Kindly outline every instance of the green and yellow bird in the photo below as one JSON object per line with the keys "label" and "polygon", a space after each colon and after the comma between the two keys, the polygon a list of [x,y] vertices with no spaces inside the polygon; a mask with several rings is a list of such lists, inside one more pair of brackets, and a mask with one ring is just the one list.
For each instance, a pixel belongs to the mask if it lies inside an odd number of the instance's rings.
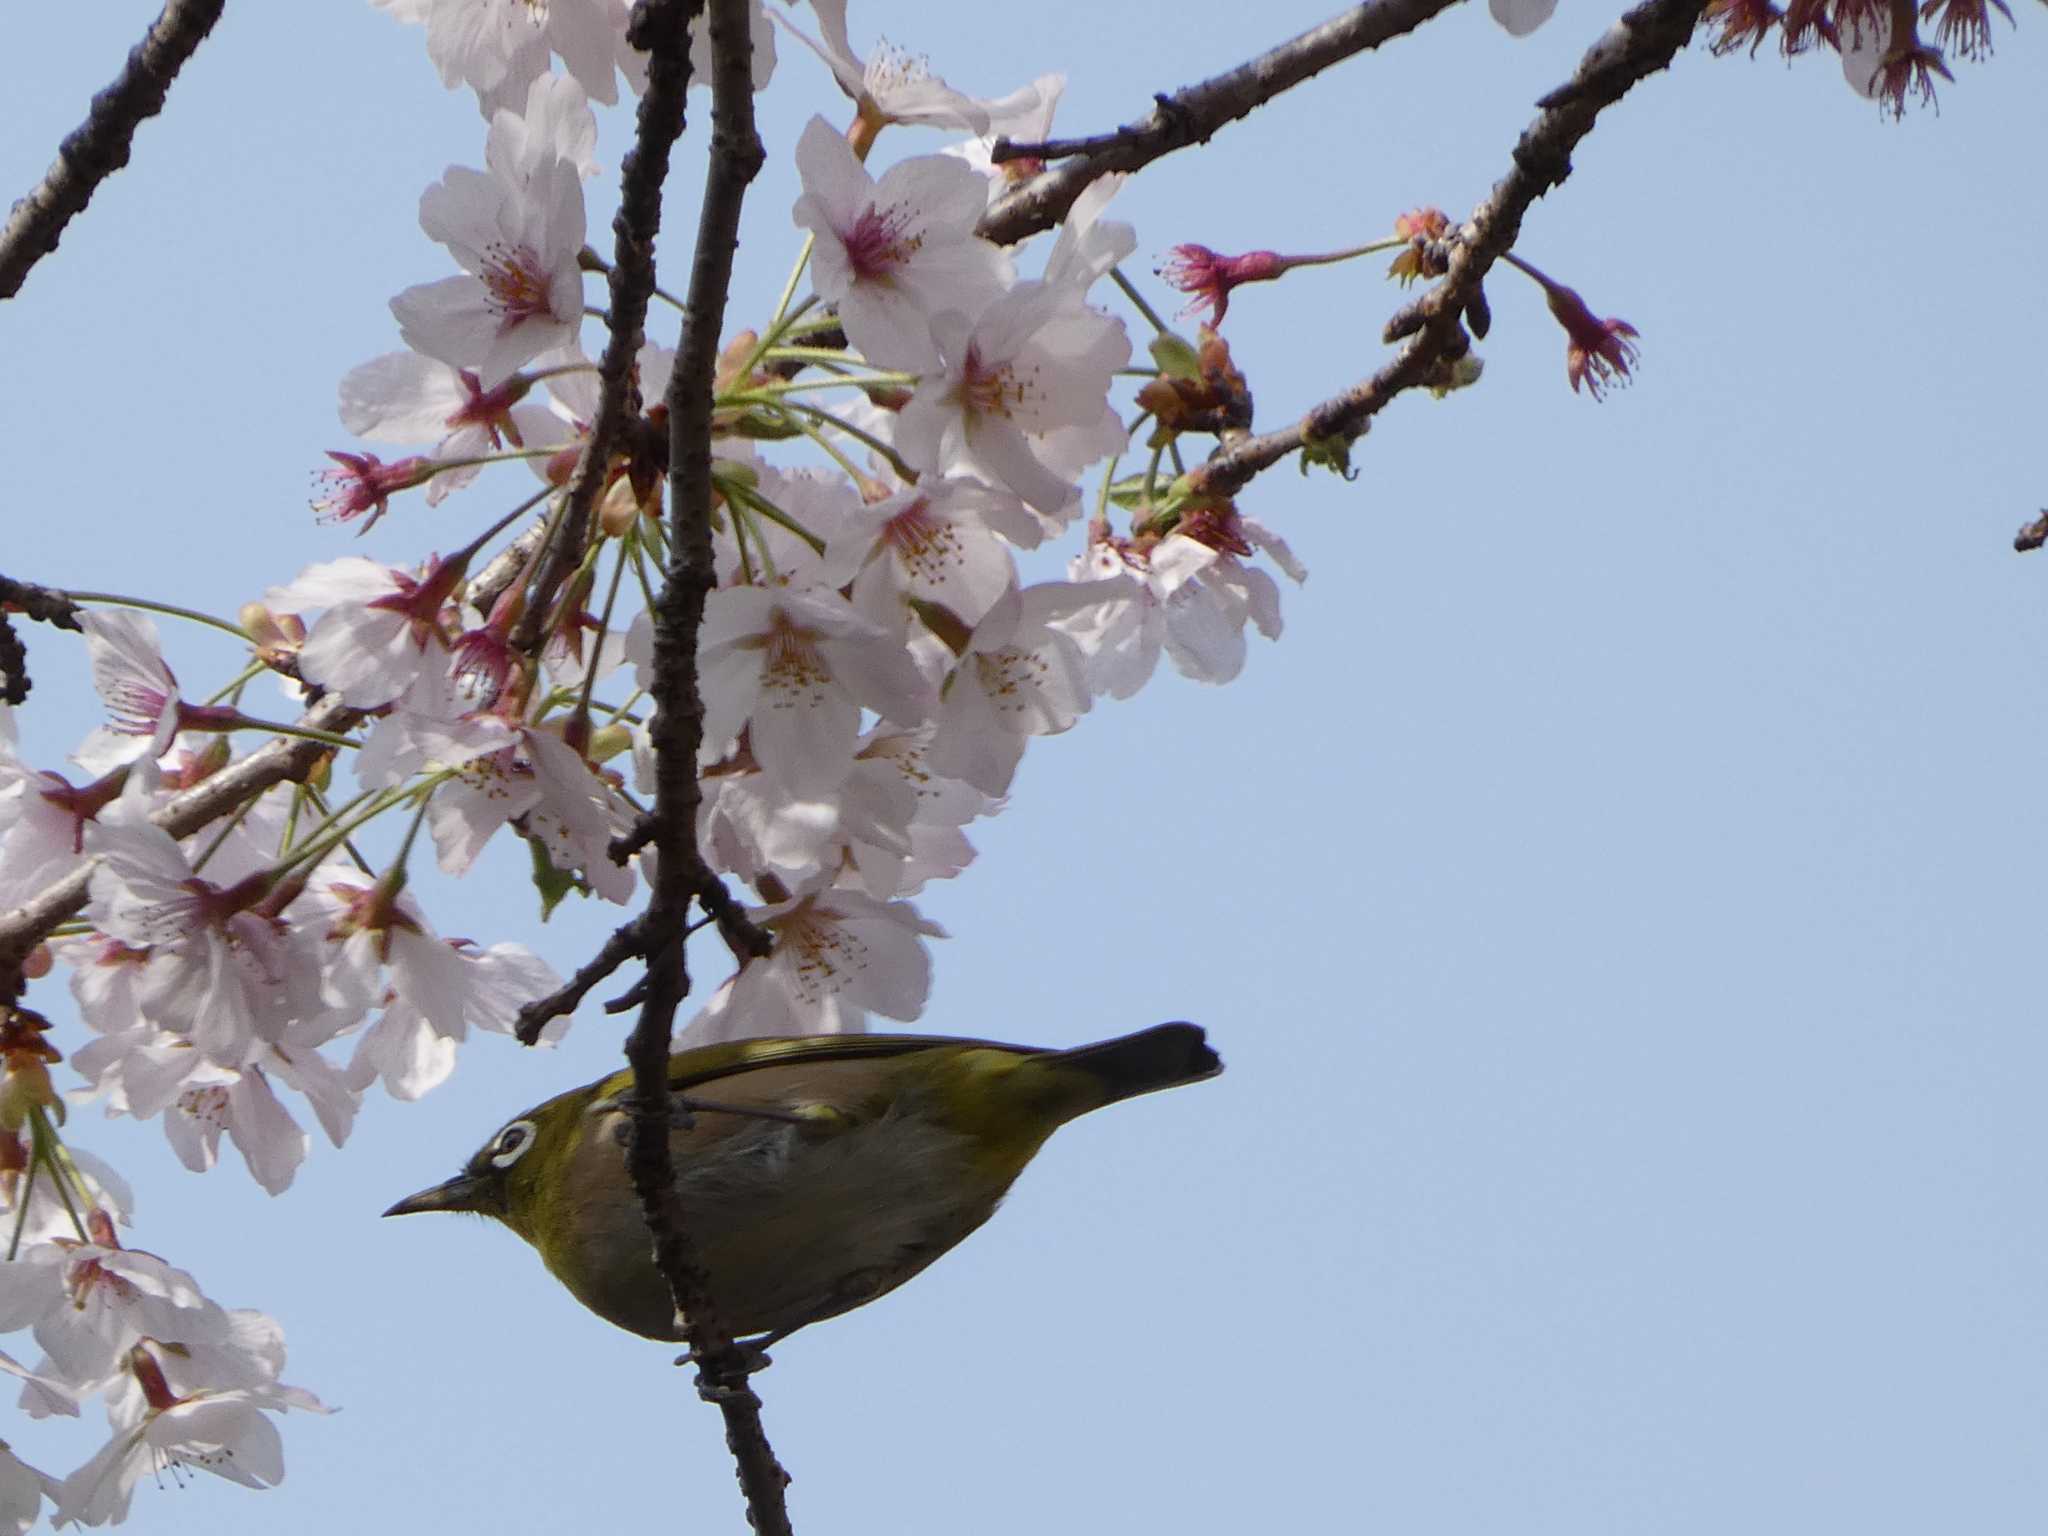
{"label": "green and yellow bird", "polygon": [[[1222,1067],[1198,1026],[1180,1021],[1066,1051],[928,1036],[840,1035],[745,1040],[684,1051],[671,1057],[669,1079],[676,1110],[671,1142],[679,1197],[721,1319],[733,1335],[775,1338],[873,1299],[907,1281],[981,1225],[1052,1132],[1078,1115],[1125,1098],[1214,1076]],[[660,1341],[683,1337],[670,1295],[651,1258],[651,1238],[625,1167],[631,1074],[623,1071],[550,1100],[505,1124],[453,1178],[398,1202],[385,1215],[465,1210],[497,1218],[535,1248],[548,1268],[585,1307],[624,1329]]]}

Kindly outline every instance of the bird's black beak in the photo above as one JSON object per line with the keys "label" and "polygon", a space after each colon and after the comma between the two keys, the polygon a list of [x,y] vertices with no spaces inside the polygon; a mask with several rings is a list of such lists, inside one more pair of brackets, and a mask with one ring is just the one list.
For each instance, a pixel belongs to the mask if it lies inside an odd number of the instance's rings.
{"label": "bird's black beak", "polygon": [[482,1212],[487,1208],[481,1179],[464,1173],[402,1199],[381,1214],[386,1217],[424,1212],[447,1211]]}

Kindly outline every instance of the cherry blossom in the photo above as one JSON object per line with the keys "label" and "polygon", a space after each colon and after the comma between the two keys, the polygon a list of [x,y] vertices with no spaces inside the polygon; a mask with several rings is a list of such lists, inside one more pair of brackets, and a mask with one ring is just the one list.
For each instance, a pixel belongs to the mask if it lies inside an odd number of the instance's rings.
{"label": "cherry blossom", "polygon": [[995,119],[1012,120],[1032,114],[1041,104],[1045,87],[1043,80],[998,100],[978,100],[954,89],[930,72],[927,60],[883,42],[864,61],[851,47],[846,20],[847,0],[812,0],[822,41],[812,39],[779,13],[771,13],[776,21],[828,65],[841,90],[876,127],[889,123],[917,123],[980,135],[988,133]]}
{"label": "cherry blossom", "polygon": [[181,847],[149,821],[146,775],[133,773],[124,795],[101,816],[102,854],[92,871],[86,913],[101,933],[148,954],[134,983],[134,997],[142,1012],[161,1027],[187,1038],[219,1066],[237,1067],[249,1060],[257,1039],[277,1039],[286,1021],[320,1012],[319,964],[305,929],[287,923],[265,908],[272,883],[260,872],[223,887],[198,875]]}
{"label": "cherry blossom", "polygon": [[999,810],[1002,802],[968,783],[936,772],[929,763],[932,728],[904,732],[880,725],[864,738],[851,773],[841,792],[841,833],[852,882],[879,900],[916,895],[930,879],[955,877],[975,858],[975,851],[961,830],[971,821]]}
{"label": "cherry blossom", "polygon": [[94,729],[73,755],[88,770],[100,774],[138,758],[162,756],[179,726],[180,702],[177,679],[162,658],[158,630],[148,616],[119,609],[86,611],[80,618],[96,690],[107,707],[112,723]]}
{"label": "cherry blossom", "polygon": [[[435,440],[432,458],[439,461],[476,459],[505,447],[525,447],[528,434],[544,444],[555,420],[544,407],[523,402],[532,382],[518,373],[486,392],[477,374],[411,351],[383,355],[351,370],[339,385],[339,414],[344,427],[358,436],[375,441],[404,442]],[[474,479],[481,466],[469,464],[440,471],[427,482],[426,501],[432,506]]]}
{"label": "cherry blossom", "polygon": [[477,92],[487,118],[495,106],[523,96],[530,81],[543,74],[556,54],[592,99],[609,104],[617,102],[616,72],[628,50],[624,38],[629,0],[553,0],[537,7],[526,0],[372,0],[402,22],[426,25],[428,54],[447,87],[467,86]]}
{"label": "cherry blossom", "polygon": [[537,174],[545,174],[556,160],[567,161],[587,180],[600,170],[595,158],[597,127],[584,86],[577,79],[549,73],[532,80],[517,108],[492,112],[486,142],[486,166],[491,174],[510,184],[528,185]]}
{"label": "cherry blossom", "polygon": [[[1110,380],[1130,358],[1130,343],[1121,323],[1083,304],[1068,285],[1024,281],[1000,296],[973,318],[954,310],[933,317],[932,333],[945,367],[923,378],[898,422],[897,445],[914,468],[971,473],[1012,490],[1036,511],[1059,521],[1077,502],[1078,490],[1070,477],[1079,466],[1120,448],[1124,434],[1106,400]],[[1084,445],[1078,464],[1050,452],[1049,436],[1063,429],[1077,429]]]}
{"label": "cherry blossom", "polygon": [[[925,761],[932,728],[902,729],[881,724],[861,739],[846,779],[828,795],[806,799],[791,794],[741,754],[707,774],[699,824],[701,842],[714,865],[754,882],[767,876],[790,888],[808,888],[843,870],[842,878],[879,900],[915,894],[929,879],[956,876],[975,856],[960,828],[1000,803],[964,782],[937,774]],[[636,762],[651,771],[652,755],[636,744]]]}
{"label": "cherry blossom", "polygon": [[899,640],[829,588],[775,589],[736,587],[715,592],[708,598],[698,648],[707,750],[720,751],[748,725],[753,751],[765,772],[796,794],[818,794],[834,788],[847,774],[863,707],[900,724],[914,724],[930,715],[933,700]]}
{"label": "cherry blossom", "polygon": [[114,1371],[121,1357],[143,1337],[181,1346],[223,1340],[230,1329],[225,1312],[203,1294],[193,1277],[152,1254],[113,1246],[111,1228],[101,1217],[100,1241],[60,1239],[23,1247],[14,1261],[0,1266],[0,1332],[28,1328],[58,1374],[68,1383],[94,1384]]}
{"label": "cherry blossom", "polygon": [[54,1479],[20,1460],[4,1441],[0,1441],[0,1532],[7,1536],[21,1536],[33,1526],[40,1515],[44,1498],[57,1498],[59,1485]]}
{"label": "cherry blossom", "polygon": [[516,180],[455,166],[421,196],[420,221],[428,236],[448,246],[464,274],[407,289],[390,302],[407,345],[455,367],[475,369],[484,389],[494,389],[523,364],[573,342],[584,311],[579,257],[584,243],[585,213],[580,170],[575,162],[557,156],[522,169]]}
{"label": "cherry blossom", "polygon": [[1007,593],[975,627],[946,682],[937,728],[926,758],[938,772],[962,779],[988,795],[1006,795],[1028,736],[1057,734],[1070,728],[1091,705],[1085,659],[1077,644],[1053,622],[1107,595],[1092,583],[1045,583]]}
{"label": "cherry blossom", "polygon": [[119,794],[122,780],[118,770],[80,788],[55,772],[35,770],[15,754],[11,711],[0,705],[0,911],[24,901],[70,872],[89,843],[89,831],[97,814]]}
{"label": "cherry blossom", "polygon": [[1045,163],[1036,157],[1023,156],[996,163],[991,154],[997,138],[1006,138],[1017,144],[1036,144],[1051,137],[1052,124],[1066,81],[1064,74],[1042,75],[998,110],[992,110],[987,128],[976,136],[949,146],[942,152],[960,159],[983,176],[989,202],[1045,171]]}
{"label": "cherry blossom", "polygon": [[266,1414],[288,1410],[327,1411],[309,1392],[271,1380],[244,1386],[195,1386],[181,1392],[171,1383],[177,1357],[153,1342],[134,1345],[126,1367],[133,1389],[109,1400],[110,1441],[57,1490],[58,1522],[97,1525],[125,1520],[136,1483],[146,1474],[181,1469],[202,1470],[252,1488],[275,1487],[284,1476],[281,1436]]}
{"label": "cherry blossom", "polygon": [[1102,218],[1104,209],[1129,177],[1122,173],[1098,176],[1078,195],[1061,224],[1043,273],[1043,282],[1084,293],[1093,283],[1131,255],[1136,246],[1136,231],[1129,223]]}
{"label": "cherry blossom", "polygon": [[860,891],[834,887],[798,895],[788,900],[748,910],[748,916],[776,940],[769,958],[751,961],[724,983],[676,1041],[680,1048],[722,1040],[795,1033],[842,1033],[863,1030],[870,1011],[904,1022],[918,1017],[929,992],[930,962],[922,938],[945,935],[906,901],[880,901]]}
{"label": "cherry blossom", "polygon": [[1242,671],[1246,658],[1245,625],[1248,620],[1268,638],[1277,638],[1282,628],[1278,589],[1268,572],[1244,562],[1260,551],[1298,584],[1308,573],[1279,536],[1229,507],[1191,509],[1166,538],[1119,541],[1098,525],[1086,556],[1076,558],[1072,574],[1108,580],[1106,600],[1074,611],[1057,624],[1078,640],[1088,655],[1091,686],[1117,697],[1129,697],[1150,677],[1162,649],[1182,674],[1202,683],[1228,683]]}
{"label": "cherry blossom", "polygon": [[441,625],[443,608],[463,574],[462,563],[432,559],[416,576],[357,556],[307,567],[294,581],[266,592],[265,603],[275,611],[293,613],[316,607],[326,608],[300,648],[299,669],[305,680],[337,692],[351,707],[374,708],[400,698],[431,665],[445,659],[446,641]]}
{"label": "cherry blossom", "polygon": [[1568,338],[1567,373],[1575,394],[1584,382],[1589,396],[1598,401],[1606,387],[1629,380],[1638,355],[1636,328],[1621,319],[1597,319],[1574,290],[1555,284],[1545,286],[1550,310],[1564,328]]}
{"label": "cherry blossom", "polygon": [[333,1063],[308,1046],[261,1044],[247,1066],[226,1069],[205,1058],[189,1041],[143,1022],[92,1041],[72,1054],[73,1065],[106,1103],[108,1115],[161,1116],[166,1138],[179,1161],[194,1172],[205,1172],[217,1164],[219,1142],[224,1133],[240,1152],[251,1176],[273,1196],[290,1186],[308,1151],[309,1139],[273,1088],[273,1077],[305,1094],[332,1145],[342,1146],[352,1127],[360,1093]]}
{"label": "cherry blossom", "polygon": [[998,526],[1015,526],[1024,509],[1007,493],[968,479],[927,476],[916,485],[855,511],[827,547],[822,580],[831,587],[851,585],[854,608],[878,625],[901,627],[910,601],[941,604],[970,627],[1014,584],[1014,559],[993,533]]}
{"label": "cherry blossom", "polygon": [[856,158],[844,138],[821,117],[813,117],[798,142],[797,160],[805,191],[793,208],[796,224],[813,232],[812,273],[820,297],[836,305],[847,336],[872,363],[919,372],[940,362],[930,332],[930,316],[948,308],[975,314],[1013,279],[1008,256],[972,232],[988,201],[984,181],[959,161],[938,154],[905,160],[889,168],[877,183]]}

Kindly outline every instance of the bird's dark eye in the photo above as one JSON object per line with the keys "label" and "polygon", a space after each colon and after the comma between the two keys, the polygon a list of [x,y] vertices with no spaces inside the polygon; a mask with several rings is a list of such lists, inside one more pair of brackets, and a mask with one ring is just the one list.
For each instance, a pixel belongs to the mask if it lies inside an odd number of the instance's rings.
{"label": "bird's dark eye", "polygon": [[501,1169],[508,1168],[522,1156],[532,1143],[535,1131],[533,1122],[520,1120],[507,1125],[492,1142],[489,1160],[492,1166]]}

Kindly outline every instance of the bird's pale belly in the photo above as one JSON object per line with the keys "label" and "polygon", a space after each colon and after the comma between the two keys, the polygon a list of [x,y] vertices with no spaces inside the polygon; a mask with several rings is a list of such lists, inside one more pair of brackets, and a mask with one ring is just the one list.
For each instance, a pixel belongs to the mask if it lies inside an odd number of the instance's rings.
{"label": "bird's pale belly", "polygon": [[[678,1171],[678,1195],[723,1324],[737,1336],[784,1332],[848,1310],[905,1282],[991,1216],[1011,1180],[981,1166],[971,1138],[925,1117],[896,1111],[840,1129],[747,1119],[708,1156],[702,1146]],[[575,1180],[573,1187],[608,1191],[607,1197],[578,1206],[566,1227],[567,1253],[609,1252],[609,1262],[567,1267],[542,1245],[543,1260],[586,1306],[622,1328],[655,1339],[681,1339],[670,1293],[652,1261],[650,1235],[629,1184],[615,1174]],[[610,1114],[580,1156],[623,1158],[623,1114]]]}

